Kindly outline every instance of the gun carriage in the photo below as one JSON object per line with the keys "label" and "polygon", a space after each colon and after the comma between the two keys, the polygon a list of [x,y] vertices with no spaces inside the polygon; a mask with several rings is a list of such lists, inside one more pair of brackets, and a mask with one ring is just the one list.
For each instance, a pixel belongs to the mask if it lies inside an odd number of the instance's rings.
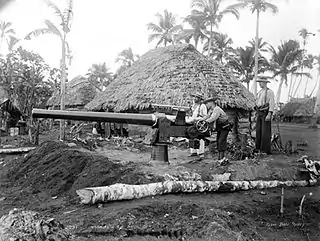
{"label": "gun carriage", "polygon": [[[34,119],[39,118],[47,118],[86,121],[97,121],[115,123],[133,124],[151,126],[153,131],[150,135],[150,142],[153,148],[151,156],[153,160],[158,160],[166,162],[169,162],[168,157],[168,146],[170,143],[170,137],[184,137],[192,140],[204,138],[209,135],[210,129],[206,122],[202,121],[198,121],[194,123],[191,122],[190,118],[186,116],[187,109],[185,108],[178,107],[176,115],[167,115],[162,113],[150,114],[112,113],[114,112],[95,112],[73,111],[50,110],[38,109],[33,109],[32,116]],[[160,105],[156,105],[159,107],[164,107]]]}

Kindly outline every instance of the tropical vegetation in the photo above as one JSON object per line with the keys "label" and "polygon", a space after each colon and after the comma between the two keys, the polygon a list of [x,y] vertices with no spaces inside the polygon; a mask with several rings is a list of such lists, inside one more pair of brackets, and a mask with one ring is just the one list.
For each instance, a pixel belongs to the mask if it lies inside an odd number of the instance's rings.
{"label": "tropical vegetation", "polygon": [[[155,13],[156,21],[147,23],[146,28],[150,33],[148,41],[158,47],[186,43],[193,44],[199,51],[223,65],[230,71],[248,88],[253,85],[253,93],[256,93],[256,78],[266,76],[274,81],[278,81],[278,88],[276,92],[276,101],[279,105],[282,90],[284,85],[289,85],[288,99],[296,97],[302,85],[304,96],[309,96],[318,92],[315,84],[309,94],[307,90],[308,82],[311,76],[310,71],[316,66],[320,67],[319,56],[314,56],[306,52],[309,37],[315,34],[310,32],[304,27],[296,35],[303,41],[293,39],[283,40],[277,47],[269,45],[259,34],[260,14],[268,10],[274,13],[278,12],[278,7],[267,0],[237,0],[231,6],[228,0],[191,0],[190,14],[182,18],[167,9],[160,13]],[[44,20],[45,27],[30,32],[24,39],[28,39],[45,34],[51,34],[58,37],[61,43],[61,57],[59,69],[51,69],[44,62],[40,55],[27,54],[26,50],[19,48],[20,41],[15,32],[12,23],[4,21],[0,22],[1,62],[1,82],[10,98],[15,98],[32,100],[33,93],[39,94],[36,89],[40,86],[45,86],[46,92],[43,96],[43,101],[49,93],[61,91],[61,108],[64,108],[65,83],[67,79],[67,60],[71,61],[72,57],[71,49],[68,43],[68,35],[71,30],[71,26],[73,15],[73,0],[68,0],[66,7],[63,11],[50,0],[46,0],[48,7],[53,10],[60,24],[50,20]],[[86,75],[91,84],[95,86],[99,91],[103,91],[110,82],[131,66],[141,57],[129,47],[120,51],[114,62],[120,64],[114,74],[105,62],[92,64]],[[220,29],[220,25],[226,15],[232,15],[238,20],[242,12],[246,8],[256,15],[256,34],[245,46],[235,46],[231,37]],[[27,77],[17,79],[16,75],[23,76],[23,71],[29,66],[20,62],[21,55],[29,56],[29,62],[37,66],[38,76],[33,80],[36,84],[27,79]],[[19,92],[13,92],[22,87],[12,88],[21,82],[26,81],[25,85],[35,89],[30,92],[31,97],[22,96],[23,90],[18,98]],[[42,96],[30,106],[36,106],[42,103]],[[31,112],[20,106],[27,113]],[[317,82],[320,71],[318,67]],[[18,68],[14,73],[13,68]]]}

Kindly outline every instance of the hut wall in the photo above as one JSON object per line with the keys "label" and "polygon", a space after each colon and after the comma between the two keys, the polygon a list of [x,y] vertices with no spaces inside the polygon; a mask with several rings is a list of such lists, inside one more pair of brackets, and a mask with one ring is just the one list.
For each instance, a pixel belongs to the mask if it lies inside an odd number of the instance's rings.
{"label": "hut wall", "polygon": [[231,132],[229,133],[228,138],[231,142],[239,140],[238,139],[238,111],[233,109],[227,109],[225,111],[228,116],[229,120],[229,122],[233,124],[233,128]]}
{"label": "hut wall", "polygon": [[142,138],[144,138],[147,134],[151,132],[152,128],[152,127],[140,125],[127,124],[129,125],[127,127],[129,136],[138,136]]}
{"label": "hut wall", "polygon": [[229,122],[233,123],[233,127],[232,132],[230,132],[228,137],[229,141],[236,142],[240,140],[240,135],[251,135],[251,130],[250,117],[249,112],[244,113],[238,109],[228,109],[226,110],[225,111],[229,118]]}

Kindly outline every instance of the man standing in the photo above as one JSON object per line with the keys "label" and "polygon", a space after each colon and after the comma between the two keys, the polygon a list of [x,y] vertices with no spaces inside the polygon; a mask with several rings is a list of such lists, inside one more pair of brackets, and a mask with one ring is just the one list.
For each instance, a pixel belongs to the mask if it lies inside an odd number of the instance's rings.
{"label": "man standing", "polygon": [[256,146],[256,150],[267,154],[271,154],[271,131],[272,133],[271,125],[272,113],[273,115],[275,105],[274,94],[272,90],[267,87],[267,83],[270,83],[270,81],[263,79],[258,79],[258,80],[261,90],[258,92],[256,100],[256,143],[255,141]]}
{"label": "man standing", "polygon": [[205,103],[208,109],[208,115],[204,118],[202,119],[204,120],[213,126],[214,122],[216,122],[217,140],[217,148],[219,152],[219,160],[222,161],[226,159],[225,157],[225,153],[227,146],[227,138],[228,134],[231,129],[231,123],[229,123],[228,116],[218,105],[217,107],[216,100],[219,98],[213,97],[204,101],[203,103]]}
{"label": "man standing", "polygon": [[[190,122],[194,122],[193,123],[201,119],[207,115],[207,109],[206,105],[202,103],[203,99],[202,95],[199,93],[191,94],[192,98],[193,96],[192,116]],[[192,145],[191,143],[192,148],[190,148],[190,156],[199,156],[200,159],[204,158],[205,144],[204,140],[202,139],[198,140],[192,141]],[[198,142],[199,146],[199,148],[196,148],[196,142]]]}

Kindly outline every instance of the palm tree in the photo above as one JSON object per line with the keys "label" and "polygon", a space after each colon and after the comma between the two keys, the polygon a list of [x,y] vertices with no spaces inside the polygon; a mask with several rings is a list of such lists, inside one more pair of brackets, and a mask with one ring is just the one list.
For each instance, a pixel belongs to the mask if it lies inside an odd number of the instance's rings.
{"label": "palm tree", "polygon": [[[70,32],[73,15],[73,0],[67,0],[67,6],[63,12],[52,2],[50,0],[46,0],[48,7],[50,7],[59,18],[60,24],[62,28],[61,30],[49,20],[45,20],[46,28],[37,29],[28,34],[24,39],[30,39],[37,36],[44,34],[52,34],[57,36],[60,38],[62,46],[61,71],[61,101],[60,106],[61,110],[65,110],[65,93],[66,71],[66,52],[69,50],[66,38],[68,33]],[[64,139],[64,122],[62,119],[60,122],[60,139]]]}
{"label": "palm tree", "polygon": [[1,21],[0,24],[0,35],[1,33],[0,40],[0,46],[1,50],[2,50],[4,46],[3,45],[4,41],[8,42],[9,41],[11,40],[9,39],[15,35],[15,32],[13,28],[12,30],[12,23],[10,22]]}
{"label": "palm tree", "polygon": [[[280,44],[277,49],[271,46],[270,45],[269,50],[271,54],[270,71],[273,72],[273,78],[280,77],[280,81],[276,96],[276,107],[280,106],[279,105],[283,83],[287,84],[289,74],[294,74],[299,67],[299,61],[301,58],[303,52],[300,48],[299,42],[294,40],[285,41]],[[309,74],[304,74],[307,75]]]}
{"label": "palm tree", "polygon": [[[212,50],[212,54],[214,58],[222,64],[231,58],[235,51],[231,46],[233,43],[233,41],[227,34],[217,33],[213,36]],[[206,43],[203,48],[204,51],[208,51],[208,43]]]}
{"label": "palm tree", "polygon": [[[313,119],[312,123],[314,123],[315,127],[317,122],[317,117],[319,117],[320,113],[320,83],[318,83],[318,89],[316,95],[316,102],[314,108],[313,115]],[[319,69],[318,70],[319,72]],[[318,75],[319,77],[319,74]]]}
{"label": "palm tree", "polygon": [[106,63],[102,63],[104,64],[93,64],[91,68],[89,69],[87,74],[88,78],[88,79],[99,91],[103,91],[104,87],[106,87],[110,82],[113,78],[112,74],[109,69],[109,68],[106,67]]}
{"label": "palm tree", "polygon": [[[249,89],[250,82],[253,80],[254,76],[254,68],[255,64],[254,57],[255,50],[253,46],[248,46],[244,48],[241,47],[236,50],[236,57],[231,59],[228,64],[232,67],[233,70],[235,75],[239,78],[241,82],[243,82],[247,84],[247,89]],[[266,58],[262,56],[260,56],[259,61],[259,66],[258,73],[261,74],[267,71],[269,67],[269,66],[268,62]]]}
{"label": "palm tree", "polygon": [[177,39],[178,41],[184,39],[188,44],[190,40],[193,37],[195,49],[196,48],[197,49],[199,41],[199,40],[203,40],[207,38],[206,34],[205,16],[202,14],[194,10],[192,10],[190,15],[187,16],[183,21],[187,23],[193,28],[189,29],[184,29],[178,34]]}
{"label": "palm tree", "polygon": [[[299,36],[302,37],[303,41],[303,56],[304,58],[306,46],[308,37],[311,35],[315,36],[315,34],[310,32],[307,32],[309,31],[305,28],[303,28],[299,30]],[[310,79],[307,79],[304,92],[304,97],[306,93],[307,84],[308,86],[308,80]],[[303,72],[304,65],[305,64],[301,63],[301,72]],[[299,87],[302,80],[302,76],[300,76],[300,80],[298,85]]]}
{"label": "palm tree", "polygon": [[159,45],[163,43],[165,47],[167,43],[171,43],[174,44],[174,39],[178,32],[182,30],[182,26],[176,24],[176,17],[170,12],[167,11],[169,10],[164,10],[164,16],[159,13],[155,15],[158,19],[158,25],[154,23],[151,23],[151,22],[147,24],[147,29],[152,31],[154,33],[150,35],[148,41],[149,43],[156,39],[160,39],[159,40],[156,46],[158,47]]}
{"label": "palm tree", "polygon": [[134,62],[140,58],[140,56],[136,54],[134,54],[131,47],[127,48],[129,49],[125,49],[119,53],[117,59],[116,57],[116,62],[122,62],[122,66],[123,65],[127,67],[131,67],[131,66]]}
{"label": "palm tree", "polygon": [[316,82],[313,88],[313,89],[310,94],[310,98],[312,96],[318,84],[320,84],[320,83],[317,82],[319,82],[320,68],[320,54],[316,56],[314,56],[314,60],[317,62],[315,63],[317,66],[317,73]]}
{"label": "palm tree", "polygon": [[[313,63],[314,59],[313,55],[310,54],[306,56],[303,56],[303,52],[301,58],[299,61],[299,67],[300,71],[298,73],[298,70],[295,74],[296,77],[291,90],[290,97],[295,97],[300,86],[302,78],[302,76],[306,76],[308,77],[307,79],[308,81],[310,77],[311,79],[311,75],[306,75],[304,71],[304,68],[312,69],[313,67]],[[299,77],[300,75],[300,79],[297,86],[295,86],[298,75]]]}
{"label": "palm tree", "polygon": [[257,86],[258,66],[258,53],[259,33],[259,27],[260,13],[270,9],[273,13],[277,13],[278,9],[276,5],[272,4],[267,0],[238,0],[240,3],[233,5],[234,8],[240,8],[249,7],[252,12],[252,13],[256,12],[256,26],[255,47],[255,66],[254,79],[253,92],[256,97],[257,91]]}
{"label": "palm tree", "polygon": [[225,9],[220,11],[220,7],[223,0],[192,0],[192,4],[191,5],[195,13],[196,13],[203,16],[205,20],[207,26],[209,26],[210,35],[208,47],[209,51],[208,52],[208,56],[211,56],[211,53],[212,49],[211,49],[213,41],[213,27],[218,27],[218,25],[226,14],[230,14],[234,15],[238,20],[240,16],[240,15],[237,9],[231,6],[226,7]]}

